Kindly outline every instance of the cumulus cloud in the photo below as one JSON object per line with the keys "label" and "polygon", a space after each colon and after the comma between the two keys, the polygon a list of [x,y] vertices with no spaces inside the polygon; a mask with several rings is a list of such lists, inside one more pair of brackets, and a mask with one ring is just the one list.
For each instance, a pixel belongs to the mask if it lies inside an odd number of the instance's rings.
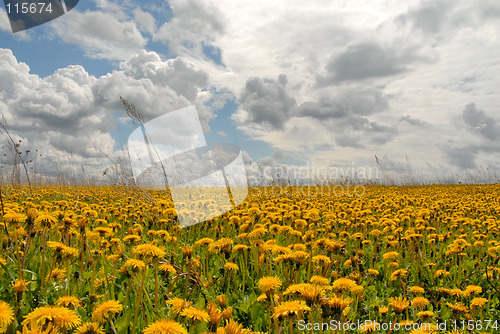
{"label": "cumulus cloud", "polygon": [[[347,88],[332,96],[324,96],[312,101],[307,101],[298,105],[293,97],[289,95],[286,85],[287,80],[285,75],[281,75],[277,80],[265,78],[252,78],[248,80],[239,99],[240,107],[233,117],[239,127],[248,134],[262,136],[263,131],[268,133],[261,138],[268,138],[270,134],[276,134],[280,132],[286,132],[302,141],[299,147],[308,143],[314,145],[330,146],[334,143],[341,147],[364,147],[365,145],[384,144],[390,141],[398,132],[395,125],[383,125],[369,117],[389,110],[388,98],[379,90],[373,88],[353,87]],[[326,143],[319,143],[311,137],[322,132],[318,129],[323,129],[327,134],[324,139]],[[274,141],[276,137],[271,137],[265,141],[274,146],[281,147]],[[311,126],[310,130],[305,131],[304,126]],[[296,127],[299,121],[301,127]],[[313,135],[303,135],[308,132]]]}
{"label": "cumulus cloud", "polygon": [[123,97],[136,106],[144,115],[145,122],[165,113],[186,107],[195,104],[205,132],[209,130],[208,121],[214,117],[213,111],[206,103],[211,97],[211,93],[201,92],[201,88],[206,88],[208,84],[206,73],[200,70],[193,64],[181,58],[163,61],[155,52],[142,51],[120,64],[120,70],[101,77],[92,88],[96,102],[107,108],[118,110],[122,109],[119,97]]}
{"label": "cumulus cloud", "polygon": [[211,45],[216,37],[224,32],[226,28],[226,19],[223,14],[217,6],[211,2],[205,1],[187,0],[176,0],[168,2],[174,13],[172,20],[162,25],[154,37],[155,40],[166,42],[174,53],[184,55],[186,54],[199,56],[203,54],[203,45]]}
{"label": "cumulus cloud", "polygon": [[141,51],[125,62],[121,63],[120,67],[124,74],[137,80],[144,79],[150,80],[154,85],[161,86],[168,86],[178,94],[189,100],[195,100],[199,88],[207,86],[208,82],[208,75],[201,70],[197,69],[195,65],[180,58],[172,59],[162,62],[159,56],[154,52]]}
{"label": "cumulus cloud", "polygon": [[140,27],[142,31],[148,32],[150,35],[154,35],[157,29],[156,25],[156,21],[154,17],[151,13],[144,11],[140,8],[136,8],[133,12],[135,21],[137,22]]}
{"label": "cumulus cloud", "polygon": [[[42,170],[46,173],[54,175],[56,169],[54,168],[61,156],[67,157],[74,153],[74,160],[85,161],[86,165],[97,165],[104,162],[101,154],[113,154],[114,140],[109,133],[102,131],[100,124],[104,116],[98,113],[94,106],[91,86],[96,82],[96,78],[91,76],[80,66],[71,66],[59,70],[44,79],[29,73],[29,67],[23,63],[19,63],[10,50],[0,49],[0,55],[1,70],[0,76],[4,78],[10,77],[10,87],[0,86],[2,102],[8,107],[4,115],[8,123],[8,127],[14,137],[23,139],[23,148],[33,151],[37,149],[44,154],[45,158]],[[96,147],[90,144],[90,138],[95,141]],[[59,167],[63,170],[68,165]]]}
{"label": "cumulus cloud", "polygon": [[53,21],[52,26],[56,35],[57,35],[65,42],[79,46],[85,53],[88,57],[115,60],[123,60],[128,58],[136,52],[145,47],[147,41],[142,35],[135,22],[131,20],[119,20],[112,13],[92,11],[80,12],[77,10],[72,10],[65,15]]}
{"label": "cumulus cloud", "polygon": [[238,101],[240,104],[240,110],[235,117],[241,123],[248,122],[256,124],[266,125],[276,129],[281,129],[288,119],[291,108],[295,107],[296,103],[295,99],[289,96],[286,91],[287,77],[281,74],[277,80],[265,78],[252,78],[247,81],[243,92],[240,96]]}
{"label": "cumulus cloud", "polygon": [[[123,152],[117,149],[115,139],[110,133],[117,124],[115,117],[116,112],[124,109],[119,98],[123,96],[136,105],[145,115],[145,121],[170,111],[194,104],[200,107],[200,116],[205,126],[213,115],[211,110],[203,105],[207,96],[198,96],[197,91],[201,91],[207,83],[206,74],[181,59],[163,61],[153,52],[141,52],[127,61],[121,63],[121,70],[113,72],[99,78],[89,75],[83,67],[74,65],[59,69],[51,75],[44,78],[31,74],[29,68],[26,64],[18,62],[10,50],[0,49],[0,77],[9,81],[7,85],[3,79],[0,85],[0,110],[7,120],[9,130],[14,138],[22,140],[22,148],[33,152],[37,150],[44,155],[38,170],[46,174],[55,176],[57,171],[64,173],[71,173],[77,168],[86,166],[94,172],[109,166],[111,162],[122,157]],[[184,81],[186,77],[192,79],[195,85],[189,87]],[[145,61],[137,61],[138,57]]]}

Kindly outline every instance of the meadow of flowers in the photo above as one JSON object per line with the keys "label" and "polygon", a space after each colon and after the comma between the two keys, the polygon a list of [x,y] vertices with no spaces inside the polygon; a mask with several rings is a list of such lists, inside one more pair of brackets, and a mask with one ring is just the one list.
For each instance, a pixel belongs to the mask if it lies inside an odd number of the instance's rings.
{"label": "meadow of flowers", "polygon": [[[252,188],[246,201],[236,209],[204,223],[182,229],[176,222],[176,212],[166,192],[145,192],[123,187],[32,187],[3,187],[0,233],[0,333],[229,333],[354,333],[359,332],[390,333],[500,333],[500,237],[500,185],[434,185],[413,187],[367,186],[363,196],[337,196],[314,187],[283,188],[270,192],[265,188]],[[430,323],[432,328],[405,330],[376,328],[382,323],[403,324]],[[360,321],[363,325],[355,329],[314,328],[313,324],[333,323],[352,323]],[[218,210],[212,197],[197,199],[204,210]],[[446,330],[436,325],[448,321]],[[311,325],[301,329],[299,323]]]}

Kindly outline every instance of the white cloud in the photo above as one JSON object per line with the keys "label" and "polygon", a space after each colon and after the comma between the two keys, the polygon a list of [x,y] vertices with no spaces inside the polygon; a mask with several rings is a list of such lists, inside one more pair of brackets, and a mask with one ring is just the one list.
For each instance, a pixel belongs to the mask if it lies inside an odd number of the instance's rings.
{"label": "white cloud", "polygon": [[3,8],[0,8],[0,30],[6,31],[8,32],[12,32],[12,29],[8,18],[7,13]]}
{"label": "white cloud", "polygon": [[155,35],[153,34],[157,31],[156,23],[154,16],[150,13],[144,11],[139,8],[135,8],[133,12],[135,21],[137,22],[141,29],[142,30],[147,32],[151,35]]}
{"label": "white cloud", "polygon": [[[123,96],[136,105],[145,115],[145,121],[156,116],[194,104],[199,110],[200,118],[208,129],[208,120],[213,117],[212,111],[204,105],[205,100],[210,98],[209,94],[197,94],[207,84],[206,74],[180,58],[171,60],[163,61],[154,52],[141,52],[127,61],[121,63],[121,70],[113,72],[99,78],[89,75],[83,67],[74,65],[59,69],[51,75],[44,78],[31,74],[26,64],[18,62],[10,50],[0,49],[0,76],[9,82],[0,86],[0,110],[7,120],[9,130],[15,139],[22,139],[22,149],[37,150],[43,154],[38,167],[39,172],[55,176],[57,172],[73,174],[75,166],[83,166],[90,173],[101,172],[123,153],[115,150],[116,140],[109,132],[117,125],[113,113],[124,110],[119,98]],[[199,84],[196,86],[189,86],[184,83],[186,77]],[[8,164],[8,156],[1,163]],[[148,61],[136,61],[138,57]]]}
{"label": "white cloud", "polygon": [[[93,81],[90,85],[93,107],[101,113],[121,109],[118,98],[121,94],[153,117],[195,103],[202,117],[205,130],[214,113],[205,103],[214,97],[212,91],[200,91],[204,87],[214,87],[226,93],[215,98],[217,106],[234,96],[241,105],[232,117],[239,129],[251,139],[263,141],[274,148],[328,164],[340,160],[346,163],[352,159],[373,162],[373,153],[396,165],[406,153],[416,167],[431,161],[435,165],[448,167],[454,165],[464,168],[500,160],[494,156],[486,158],[486,152],[496,153],[496,146],[486,142],[463,121],[462,113],[466,105],[473,103],[488,116],[484,119],[493,119],[498,109],[498,87],[500,83],[499,5],[493,1],[482,0],[476,2],[443,0],[433,1],[335,1],[311,0],[305,8],[302,1],[251,1],[168,1],[175,15],[170,22],[161,22],[153,11],[147,12],[128,1],[121,7],[110,1],[98,2],[102,12],[75,12],[53,22],[54,28],[64,41],[81,46],[89,56],[117,60],[127,59],[118,70]],[[85,106],[87,91],[79,86],[86,80],[81,69],[69,68],[52,81],[29,76],[25,65],[9,61],[7,55],[2,54],[6,66],[0,69],[2,94],[17,99],[11,104],[21,111],[32,110],[31,116],[46,119],[58,110],[59,116],[52,124],[61,124],[75,117],[101,118],[94,113],[90,116],[76,113],[76,106]],[[164,61],[155,53],[139,52],[148,42],[141,32],[151,35],[153,40],[166,43],[174,54],[180,55],[177,59]],[[202,52],[205,44],[220,50],[223,66],[217,65]],[[483,127],[479,133],[496,139],[496,127]],[[30,99],[20,97],[21,89],[34,91],[33,84],[37,87]],[[278,80],[281,74],[288,79],[286,85]],[[65,140],[53,141],[61,147]]]}
{"label": "white cloud", "polygon": [[[13,35],[12,30],[7,13],[3,8],[0,8],[0,31],[4,31]],[[16,38],[23,41],[29,41],[31,38],[29,34],[28,33],[29,30],[24,30],[26,31],[22,31],[15,33],[15,38]]]}
{"label": "white cloud", "polygon": [[203,55],[203,44],[211,45],[217,36],[221,35],[225,31],[226,25],[226,19],[218,7],[212,1],[182,0],[168,1],[174,13],[172,20],[162,25],[155,36],[155,40],[166,42],[175,54],[199,57]]}
{"label": "white cloud", "polygon": [[135,22],[131,20],[125,21],[121,21],[112,14],[104,12],[88,11],[82,13],[74,9],[58,19],[53,21],[52,26],[56,35],[58,35],[64,42],[77,45],[84,50],[87,56],[95,58],[100,58],[112,60],[122,60],[126,59],[141,49],[145,47],[147,40],[142,35]]}

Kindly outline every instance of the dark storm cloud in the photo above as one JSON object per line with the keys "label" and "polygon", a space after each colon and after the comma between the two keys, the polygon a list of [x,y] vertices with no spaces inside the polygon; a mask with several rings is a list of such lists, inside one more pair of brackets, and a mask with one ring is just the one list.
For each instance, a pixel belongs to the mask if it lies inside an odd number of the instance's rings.
{"label": "dark storm cloud", "polygon": [[326,76],[317,76],[317,83],[321,86],[326,86],[339,83],[344,81],[359,80],[381,77],[387,77],[408,71],[410,68],[410,64],[423,59],[416,50],[382,46],[374,42],[365,42],[348,46],[340,55],[334,55],[330,60],[326,66]]}
{"label": "dark storm cloud", "polygon": [[491,140],[497,139],[500,135],[500,126],[495,119],[489,116],[482,110],[477,110],[475,103],[468,103],[462,113],[462,117],[464,122],[468,126],[471,131],[478,133],[485,138]]}
{"label": "dark storm cloud", "polygon": [[265,79],[255,77],[247,80],[244,90],[239,99],[240,107],[248,113],[248,121],[257,124],[266,124],[276,129],[282,129],[289,117],[290,110],[297,105],[295,99],[289,96],[286,90],[287,79],[285,75],[280,75],[278,80],[263,78]]}

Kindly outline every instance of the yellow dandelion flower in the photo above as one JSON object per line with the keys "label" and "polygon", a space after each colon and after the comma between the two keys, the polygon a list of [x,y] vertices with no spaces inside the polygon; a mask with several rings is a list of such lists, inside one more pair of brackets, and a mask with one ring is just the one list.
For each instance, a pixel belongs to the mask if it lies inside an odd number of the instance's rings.
{"label": "yellow dandelion flower", "polygon": [[105,334],[105,330],[104,329],[101,325],[97,323],[88,322],[83,324],[76,329],[74,333],[77,334]]}
{"label": "yellow dandelion flower", "polygon": [[379,313],[382,314],[387,314],[389,310],[389,308],[387,307],[379,307]]}
{"label": "yellow dandelion flower", "polygon": [[210,321],[210,317],[208,313],[205,311],[201,309],[191,306],[190,306],[186,308],[180,313],[180,315],[197,322],[202,322],[200,321],[208,322]]}
{"label": "yellow dandelion flower", "polygon": [[149,325],[143,332],[145,334],[186,334],[188,333],[185,327],[181,324],[173,320],[167,319],[161,319]]}
{"label": "yellow dandelion flower", "polygon": [[40,230],[47,229],[45,228],[50,228],[57,223],[57,219],[51,215],[47,214],[39,214],[35,220],[34,222],[36,227]]}
{"label": "yellow dandelion flower", "polygon": [[350,289],[350,291],[354,294],[358,295],[363,293],[364,289],[363,286],[355,284],[356,285],[353,285]]}
{"label": "yellow dandelion flower", "polygon": [[463,304],[462,302],[458,302],[453,304],[447,302],[446,304],[451,308],[453,312],[460,313],[464,313],[468,312],[468,307]]}
{"label": "yellow dandelion flower", "polygon": [[399,263],[397,262],[390,262],[388,265],[389,269],[394,269],[399,267]]}
{"label": "yellow dandelion flower", "polygon": [[14,318],[14,314],[13,310],[10,306],[10,305],[3,301],[0,301],[0,329],[8,327],[13,320]]}
{"label": "yellow dandelion flower", "polygon": [[[263,293],[257,297],[257,301],[260,302],[266,301],[269,300],[268,295],[267,295],[264,293]],[[278,302],[279,300],[279,295],[275,294],[274,297],[275,302]]]}
{"label": "yellow dandelion flower", "polygon": [[195,242],[195,245],[203,247],[207,247],[210,244],[214,242],[214,240],[210,238],[206,237],[208,238],[203,238]]}
{"label": "yellow dandelion flower", "polygon": [[217,308],[217,304],[216,303],[212,301],[213,302],[209,302],[207,306],[207,311],[210,317],[210,319],[209,323],[215,326],[216,327],[219,325],[222,319],[222,312]]}
{"label": "yellow dandelion flower", "polygon": [[444,276],[448,276],[450,273],[448,271],[444,270],[437,270],[434,275],[435,278],[443,277]]}
{"label": "yellow dandelion flower", "polygon": [[395,312],[398,313],[402,313],[410,304],[411,303],[402,297],[396,297],[394,298],[389,298],[389,303],[392,307]]}
{"label": "yellow dandelion flower", "polygon": [[48,241],[46,245],[50,248],[60,256],[65,257],[69,257],[69,258],[77,256],[79,252],[78,249],[72,247],[66,246],[66,245],[59,242],[53,241]]}
{"label": "yellow dandelion flower", "polygon": [[311,311],[311,308],[306,305],[305,301],[300,300],[298,301],[293,301],[283,302],[279,304],[275,308],[273,313],[272,318],[276,319],[281,318],[292,317],[304,314],[302,312]]}
{"label": "yellow dandelion flower", "polygon": [[17,331],[17,334],[58,334],[62,333],[58,330],[58,328],[49,323],[49,324],[46,325],[42,327],[35,324],[30,325],[29,328],[25,325],[22,328],[22,332]]}
{"label": "yellow dandelion flower", "polygon": [[310,303],[312,303],[319,300],[320,297],[324,295],[325,290],[322,286],[305,283],[298,285],[297,290],[298,293],[303,297]]}
{"label": "yellow dandelion flower", "polygon": [[[222,330],[221,333],[228,334],[245,334],[245,332],[242,325],[232,319],[231,318],[224,328],[220,328]],[[216,334],[220,334],[219,329],[218,330]]]}
{"label": "yellow dandelion flower", "polygon": [[66,270],[64,269],[59,268],[55,268],[47,275],[46,279],[48,280],[52,280],[57,281],[65,278],[66,276]]}
{"label": "yellow dandelion flower", "polygon": [[20,293],[21,293],[27,290],[27,286],[32,282],[26,282],[25,280],[21,279],[17,279],[13,282],[12,283],[12,287],[15,292]]}
{"label": "yellow dandelion flower", "polygon": [[65,296],[58,298],[58,299],[56,303],[59,306],[61,306],[73,309],[78,307],[81,306],[81,302],[77,297],[71,296]]}
{"label": "yellow dandelion flower", "polygon": [[163,263],[159,265],[158,268],[161,272],[167,272],[172,275],[175,275],[177,272],[175,268],[171,265],[166,263]]}
{"label": "yellow dandelion flower", "polygon": [[124,242],[129,243],[133,243],[138,242],[142,239],[141,238],[139,235],[131,234],[126,236],[123,239]]}
{"label": "yellow dandelion flower", "polygon": [[422,308],[430,304],[429,300],[427,298],[423,297],[415,297],[412,301],[411,305],[417,308]]}
{"label": "yellow dandelion flower", "polygon": [[410,287],[409,291],[414,294],[423,294],[425,291],[422,287],[418,286],[414,286]]}
{"label": "yellow dandelion flower", "polygon": [[397,261],[398,257],[399,257],[399,253],[394,251],[390,251],[392,252],[388,252],[383,255],[383,259],[386,260],[393,262]]}
{"label": "yellow dandelion flower", "polygon": [[123,310],[123,306],[118,301],[114,300],[109,300],[97,305],[92,314],[92,321],[98,323],[106,322],[112,315],[119,313]]}
{"label": "yellow dandelion flower", "polygon": [[40,326],[42,329],[50,324],[60,330],[65,330],[76,327],[81,324],[81,320],[76,311],[69,309],[65,307],[49,306],[46,306],[37,308],[33,311],[27,315],[25,317],[21,325],[34,326]]}
{"label": "yellow dandelion flower", "polygon": [[316,275],[312,277],[311,277],[310,281],[312,284],[323,285],[327,285],[329,284],[329,280],[322,276]]}
{"label": "yellow dandelion flower", "polygon": [[435,315],[433,311],[421,311],[417,313],[417,315],[419,318],[427,320],[431,318]]}
{"label": "yellow dandelion flower", "polygon": [[194,251],[194,249],[193,247],[189,245],[184,245],[181,250],[184,257],[190,258],[192,255]]}
{"label": "yellow dandelion flower", "polygon": [[193,304],[192,303],[192,302],[179,298],[176,298],[166,301],[166,304],[171,305],[172,310],[175,315],[179,315],[183,310]]}
{"label": "yellow dandelion flower", "polygon": [[23,214],[16,212],[8,212],[10,213],[6,213],[3,217],[5,222],[8,223],[13,224],[17,224],[24,223],[28,217]]}
{"label": "yellow dandelion flower", "polygon": [[331,309],[334,315],[340,315],[352,302],[354,300],[348,297],[347,298],[343,297],[332,297],[328,299],[327,304]]}
{"label": "yellow dandelion flower", "polygon": [[238,271],[239,269],[238,265],[237,265],[234,263],[230,262],[226,262],[224,266],[225,269],[229,271]]}
{"label": "yellow dandelion flower", "polygon": [[221,295],[216,296],[216,299],[218,303],[221,308],[226,308],[227,306],[227,299],[226,295],[223,294]]}
{"label": "yellow dandelion flower", "polygon": [[249,249],[249,247],[245,245],[239,244],[235,245],[232,249],[233,254],[234,253],[239,252],[243,252]]}
{"label": "yellow dandelion flower", "polygon": [[62,251],[62,256],[65,257],[69,258],[73,258],[77,257],[79,253],[78,249],[74,248],[75,247],[66,246]]}
{"label": "yellow dandelion flower", "polygon": [[321,266],[325,266],[331,263],[331,262],[330,258],[324,255],[317,255],[312,258],[312,262],[317,265]]}
{"label": "yellow dandelion flower", "polygon": [[408,271],[404,269],[400,269],[396,270],[391,274],[390,279],[392,281],[394,281],[401,277],[402,278],[406,277],[408,275]]}
{"label": "yellow dandelion flower", "polygon": [[137,259],[128,259],[123,266],[123,268],[129,269],[130,271],[135,272],[139,272],[146,268],[146,264],[141,260]]}
{"label": "yellow dandelion flower", "polygon": [[222,314],[223,319],[226,321],[231,318],[233,310],[233,308],[231,307],[227,307],[229,308],[224,309],[221,314]]}
{"label": "yellow dandelion flower", "polygon": [[133,253],[137,255],[142,259],[147,262],[164,257],[167,253],[162,249],[152,244],[141,244],[143,245],[139,245],[134,248]]}
{"label": "yellow dandelion flower", "polygon": [[482,291],[482,287],[474,285],[470,285],[466,287],[465,291],[466,291],[468,295],[473,294],[481,294],[483,290]]}
{"label": "yellow dandelion flower", "polygon": [[282,286],[282,282],[278,277],[272,276],[267,276],[260,279],[259,278],[258,285],[257,283],[259,289],[264,293],[269,293],[276,290],[277,289]]}
{"label": "yellow dandelion flower", "polygon": [[336,290],[345,291],[349,290],[356,285],[356,282],[353,280],[346,278],[337,278],[332,284],[333,288]]}
{"label": "yellow dandelion flower", "polygon": [[471,309],[473,309],[482,308],[488,301],[488,299],[479,297],[475,298],[473,298],[470,305]]}

